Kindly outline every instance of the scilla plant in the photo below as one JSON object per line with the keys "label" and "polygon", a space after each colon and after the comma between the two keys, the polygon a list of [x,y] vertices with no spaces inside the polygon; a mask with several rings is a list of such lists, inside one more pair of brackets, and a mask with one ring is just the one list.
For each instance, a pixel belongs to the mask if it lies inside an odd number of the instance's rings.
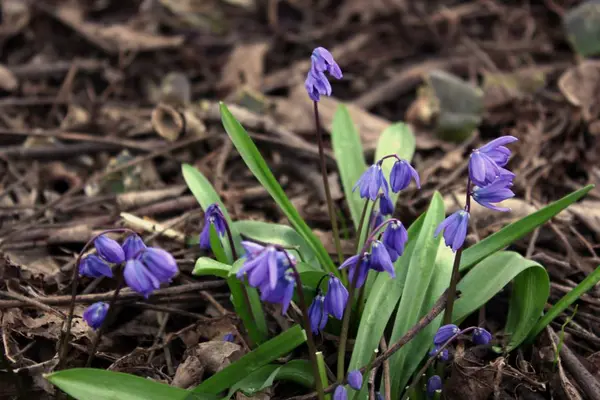
{"label": "scilla plant", "polygon": [[[422,183],[417,170],[410,163],[415,150],[415,139],[409,127],[401,123],[393,124],[382,133],[378,141],[373,165],[366,165],[359,136],[344,105],[336,111],[331,131],[332,144],[353,226],[355,245],[354,254],[342,254],[335,204],[330,196],[319,113],[320,96],[331,96],[332,88],[328,77],[340,79],[343,73],[329,52],[321,46],[313,51],[305,86],[313,105],[321,169],[336,251],[334,259],[299,214],[271,172],[252,139],[224,104],[220,104],[223,126],[248,168],[272,197],[291,226],[250,220],[233,221],[208,179],[191,165],[182,165],[184,179],[206,213],[198,245],[211,250],[215,258],[199,257],[193,274],[218,276],[228,281],[233,307],[241,320],[251,351],[189,391],[142,380],[138,377],[106,371],[67,370],[51,375],[49,379],[74,397],[81,398],[81,386],[105,386],[110,381],[130,394],[130,398],[158,399],[161,394],[171,399],[231,397],[238,389],[250,395],[273,384],[274,380],[292,380],[307,387],[313,397],[367,399],[369,373],[387,361],[390,368],[389,381],[375,382],[376,389],[395,399],[408,395],[438,397],[444,382],[443,368],[437,368],[438,374],[421,379],[432,363],[444,364],[451,359],[451,344],[466,339],[475,345],[494,345],[493,351],[508,352],[536,336],[552,319],[600,279],[600,273],[593,274],[542,317],[549,292],[549,276],[542,265],[504,248],[544,223],[589,192],[593,186],[587,186],[507,226],[475,244],[465,248],[472,200],[492,210],[510,211],[496,204],[514,195],[511,189],[514,174],[506,169],[516,139],[507,135],[493,140],[469,154],[464,208],[447,217],[441,194],[434,192],[426,211],[407,227],[394,210],[400,195],[411,185],[418,190]],[[508,340],[498,341],[483,327],[459,327],[467,317],[508,285],[512,285],[507,321],[502,334]],[[295,324],[281,333],[270,329],[264,303],[273,304]],[[324,332],[336,335],[335,380],[326,373],[325,354],[331,348],[320,344]],[[275,362],[306,342],[309,362],[297,351],[298,358],[283,364]],[[89,311],[100,318],[105,305]],[[349,337],[355,340],[352,349],[347,347]]]}

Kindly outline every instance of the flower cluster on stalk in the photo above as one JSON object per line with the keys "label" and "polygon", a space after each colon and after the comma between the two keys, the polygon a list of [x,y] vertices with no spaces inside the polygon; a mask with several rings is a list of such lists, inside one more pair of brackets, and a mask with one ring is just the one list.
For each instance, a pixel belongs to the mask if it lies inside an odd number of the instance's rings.
{"label": "flower cluster on stalk", "polygon": [[[463,246],[467,233],[470,215],[470,197],[484,207],[492,210],[506,212],[511,209],[495,205],[505,200],[515,196],[511,189],[515,175],[505,168],[511,155],[511,151],[505,146],[518,140],[512,136],[502,136],[473,151],[470,156],[468,165],[469,175],[467,190],[468,197],[464,210],[459,210],[447,217],[438,227],[435,232],[436,237],[443,231],[444,242],[455,252]],[[471,183],[475,186],[471,189]]]}
{"label": "flower cluster on stalk", "polygon": [[[121,245],[103,233],[94,240],[97,255],[92,254],[83,258],[78,266],[80,275],[94,278],[105,277],[112,278],[114,274],[111,265],[120,265],[125,264],[123,275],[125,282],[131,289],[147,298],[153,291],[159,288],[161,284],[170,282],[178,271],[176,261],[170,253],[162,249],[154,247],[147,247],[141,238],[136,234],[129,235]],[[108,303],[93,303],[84,313],[84,318],[90,327],[95,329],[101,325],[108,311]]]}

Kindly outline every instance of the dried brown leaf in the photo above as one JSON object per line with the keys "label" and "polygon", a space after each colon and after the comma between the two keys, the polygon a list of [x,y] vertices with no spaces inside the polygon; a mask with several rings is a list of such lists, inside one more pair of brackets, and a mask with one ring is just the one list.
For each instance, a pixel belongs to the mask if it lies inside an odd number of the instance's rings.
{"label": "dried brown leaf", "polygon": [[239,359],[243,354],[241,347],[237,344],[221,340],[219,341],[211,341],[198,344],[194,349],[194,353],[207,371],[211,373],[217,372]]}
{"label": "dried brown leaf", "polygon": [[600,201],[589,200],[585,200],[579,203],[571,205],[569,209],[579,219],[590,229],[595,232],[597,238],[600,240]]}
{"label": "dried brown leaf", "polygon": [[270,46],[267,42],[257,42],[259,43],[241,44],[235,47],[231,53],[228,60],[223,69],[222,77],[218,86],[223,89],[235,89],[243,85],[245,85],[253,89],[259,89],[262,84],[264,72],[264,58]]}
{"label": "dried brown leaf", "polygon": [[563,73],[558,82],[559,89],[569,102],[582,109],[583,116],[586,121],[592,120],[600,114],[600,99],[598,95],[600,87],[600,61],[585,61],[578,65],[570,68]]}
{"label": "dried brown leaf", "polygon": [[204,372],[204,367],[198,357],[194,355],[189,355],[178,367],[173,378],[172,385],[178,387],[185,389],[198,385],[202,380]]}

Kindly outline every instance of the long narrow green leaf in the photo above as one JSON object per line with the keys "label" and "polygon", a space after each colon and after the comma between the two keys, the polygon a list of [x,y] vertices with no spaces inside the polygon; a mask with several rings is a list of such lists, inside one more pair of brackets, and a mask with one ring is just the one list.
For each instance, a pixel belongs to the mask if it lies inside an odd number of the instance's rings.
{"label": "long narrow green leaf", "polygon": [[573,203],[580,199],[593,189],[595,185],[588,185],[583,188],[578,190],[519,220],[514,222],[465,250],[461,258],[460,271],[468,269],[494,252],[500,250],[531,232],[537,227],[543,224]]}
{"label": "long narrow green leaf", "polygon": [[[425,306],[432,303],[432,299],[427,296],[432,280],[435,269],[434,267],[441,238],[440,236],[434,237],[434,231],[444,218],[445,213],[443,199],[437,191],[433,197],[415,244],[415,249],[412,254],[409,262],[406,280],[409,284],[404,286],[399,304],[393,329],[390,339],[390,343],[394,342],[407,332],[427,311]],[[417,356],[408,352],[407,348],[403,348],[390,358],[392,389],[392,398],[398,398],[401,389],[399,385],[402,371],[399,370],[399,366],[403,366],[405,357]]]}
{"label": "long narrow green leaf", "polygon": [[78,400],[116,400],[180,400],[184,399],[195,400],[214,400],[216,396],[199,392],[190,397],[188,391],[133,375],[118,372],[89,368],[77,368],[57,372],[46,376],[49,381],[69,395]]}
{"label": "long narrow green leaf", "polygon": [[364,202],[360,197],[358,190],[353,192],[353,187],[367,167],[364,159],[362,146],[359,134],[351,119],[350,115],[345,105],[340,104],[335,112],[332,124],[331,137],[333,151],[335,155],[345,196],[355,228],[359,226],[361,212]]}
{"label": "long narrow green leaf", "polygon": [[217,394],[231,387],[243,377],[248,375],[265,365],[287,354],[306,341],[307,337],[305,331],[298,325],[296,325],[274,338],[266,342],[234,363],[226,367],[193,389],[193,393],[202,393]]}
{"label": "long narrow green leaf", "polygon": [[485,304],[495,295],[501,291],[508,283],[514,280],[513,294],[509,306],[509,314],[505,331],[509,338],[509,342],[504,350],[509,351],[517,347],[525,339],[541,316],[544,306],[549,294],[549,278],[545,269],[535,261],[529,260],[514,252],[501,251],[486,258],[469,271],[456,287],[462,294],[455,304],[453,315],[453,321],[460,321]]}
{"label": "long narrow green leaf", "polygon": [[225,104],[221,103],[220,107],[223,125],[234,145],[240,154],[246,164],[263,187],[267,190],[299,234],[304,238],[314,251],[322,266],[326,271],[334,273],[336,276],[340,276],[339,272],[332,261],[323,245],[299,214],[273,175],[268,166],[255,145],[243,127],[235,118],[228,109]]}

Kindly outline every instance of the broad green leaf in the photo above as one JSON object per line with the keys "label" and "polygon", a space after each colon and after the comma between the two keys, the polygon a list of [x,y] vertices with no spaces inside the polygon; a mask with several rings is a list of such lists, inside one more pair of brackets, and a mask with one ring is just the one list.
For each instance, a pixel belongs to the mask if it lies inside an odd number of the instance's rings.
{"label": "broad green leaf", "polygon": [[[409,356],[402,357],[393,367],[397,370],[396,375],[399,380],[398,388],[404,388],[432,347],[433,338],[442,322],[443,314],[441,314],[435,319],[404,347],[404,354]],[[434,265],[434,270],[431,283],[427,290],[426,301],[421,309],[420,315],[427,314],[442,294],[448,287],[454,259],[454,253],[440,240],[437,256]]]}
{"label": "broad green leaf", "polygon": [[408,233],[409,239],[404,253],[395,263],[396,278],[392,279],[387,273],[378,273],[376,277],[370,294],[367,299],[361,318],[350,363],[349,370],[357,369],[367,364],[371,357],[374,349],[378,348],[380,340],[391,316],[397,305],[404,286],[409,262],[415,248],[415,243],[427,214],[423,213],[409,228]]}
{"label": "broad green leaf", "polygon": [[46,379],[72,397],[79,400],[87,400],[91,399],[98,400],[181,400],[186,399],[193,400],[216,399],[215,395],[208,395],[198,392],[191,397],[189,391],[157,382],[141,377],[124,373],[90,368],[76,368],[61,371],[48,375]]}
{"label": "broad green leaf", "polygon": [[322,266],[326,271],[331,272],[340,277],[340,275],[323,245],[303,219],[290,201],[270,170],[268,166],[255,145],[245,130],[230,112],[225,104],[221,103],[220,108],[223,125],[230,138],[246,164],[251,171],[264,188],[268,191],[297,232],[304,238],[315,253]]}
{"label": "broad green leaf", "polygon": [[588,185],[583,188],[578,190],[519,220],[510,224],[499,231],[493,234],[465,250],[462,255],[460,267],[461,271],[470,268],[477,263],[493,253],[500,250],[531,232],[537,227],[543,224],[573,203],[580,199],[593,189],[595,185]]}
{"label": "broad green leaf", "polygon": [[234,225],[239,233],[260,241],[291,247],[297,248],[301,255],[303,260],[308,263],[313,265],[319,269],[319,266],[315,252],[313,250],[303,237],[298,234],[294,229],[286,225],[265,222],[261,221],[245,220],[234,222]]}
{"label": "broad green leaf", "polygon": [[211,258],[205,257],[201,257],[196,260],[195,266],[192,272],[193,275],[202,276],[206,276],[208,275],[220,277],[225,279],[228,277],[231,270],[231,266],[227,264],[222,263]]}
{"label": "broad green leaf", "polygon": [[312,371],[312,366],[308,360],[292,360],[284,365],[277,365],[273,364],[265,365],[241,380],[231,387],[228,394],[223,400],[229,399],[237,390],[241,391],[247,396],[252,396],[268,387],[272,386],[275,381],[279,380],[292,381],[308,388],[314,387],[314,377]]}
{"label": "broad green leaf", "polygon": [[514,280],[513,292],[511,297],[505,333],[509,336],[509,342],[504,350],[509,351],[517,347],[525,339],[541,316],[544,306],[549,294],[549,277],[544,267],[534,261],[526,259],[517,253],[506,251],[501,251],[490,256],[479,263],[462,278],[456,288],[461,292],[461,297],[456,301],[453,316],[453,321],[460,321],[485,304],[495,295],[501,291],[508,283]]}
{"label": "broad green leaf", "polygon": [[287,354],[305,342],[307,338],[305,332],[299,325],[295,325],[274,338],[264,343],[232,364],[226,367],[193,389],[193,393],[202,393],[217,394],[231,387],[242,378],[277,359]]}
{"label": "broad green leaf", "polygon": [[[441,237],[434,237],[435,230],[444,217],[445,213],[443,200],[440,194],[435,192],[429,207],[421,229],[416,240],[415,248],[410,258],[406,279],[407,283],[404,287],[396,315],[396,319],[389,342],[393,343],[406,333],[429,310],[425,310],[426,306],[436,301],[428,297],[428,290],[431,284],[435,268],[434,268]],[[406,347],[396,352],[390,359],[392,390],[392,398],[398,398],[401,389],[399,385],[401,376],[399,366],[403,366],[405,358],[416,356],[407,351]]]}
{"label": "broad green leaf", "polygon": [[359,227],[360,217],[364,202],[361,198],[358,190],[353,192],[353,187],[356,183],[367,167],[364,159],[362,146],[359,134],[351,119],[350,115],[345,105],[340,104],[335,112],[332,124],[331,137],[333,151],[335,155],[345,196],[355,228]]}

